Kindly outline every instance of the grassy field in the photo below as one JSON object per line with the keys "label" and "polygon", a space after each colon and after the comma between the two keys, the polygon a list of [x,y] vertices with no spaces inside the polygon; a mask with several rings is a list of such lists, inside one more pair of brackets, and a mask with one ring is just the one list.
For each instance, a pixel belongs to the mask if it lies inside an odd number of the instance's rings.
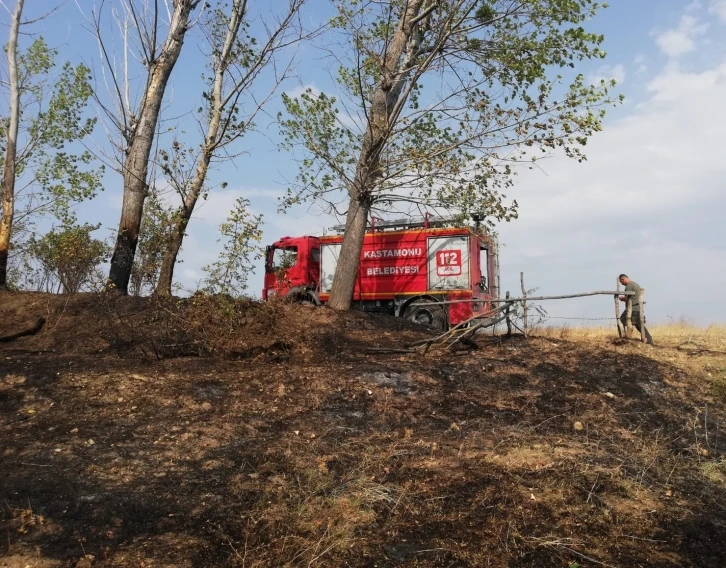
{"label": "grassy field", "polygon": [[[647,326],[657,344],[670,347],[681,347],[685,348],[690,345],[696,347],[719,350],[726,350],[726,324],[717,324],[701,327],[684,322],[676,322],[664,325]],[[617,337],[617,332],[614,325],[610,327],[585,327],[547,326],[535,327],[533,334],[542,337],[590,341],[588,340],[613,339]],[[638,335],[637,329],[633,334]]]}

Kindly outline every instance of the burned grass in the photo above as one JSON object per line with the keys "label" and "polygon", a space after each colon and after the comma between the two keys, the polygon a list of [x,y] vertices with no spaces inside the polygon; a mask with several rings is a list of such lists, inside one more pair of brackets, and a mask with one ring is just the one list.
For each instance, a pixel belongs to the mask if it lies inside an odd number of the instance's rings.
{"label": "burned grass", "polygon": [[396,346],[426,336],[424,331],[395,320],[288,305],[222,305],[222,313],[204,297],[196,307],[132,299],[70,298],[33,295],[4,295],[0,297],[0,334],[11,333],[42,315],[48,322],[41,333],[0,346],[0,527],[0,566],[664,566],[722,566],[726,551],[725,399],[720,395],[718,377],[726,357],[702,345],[698,355],[674,345],[654,348],[602,338],[480,338],[477,351],[369,356],[365,348]]}

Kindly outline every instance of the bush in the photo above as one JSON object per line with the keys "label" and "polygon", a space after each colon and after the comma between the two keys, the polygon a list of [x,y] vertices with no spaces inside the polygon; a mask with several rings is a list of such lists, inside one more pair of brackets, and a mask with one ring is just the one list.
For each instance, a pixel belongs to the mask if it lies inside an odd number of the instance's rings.
{"label": "bush", "polygon": [[36,260],[40,266],[44,281],[57,284],[65,293],[76,293],[93,280],[99,264],[106,260],[110,252],[109,247],[102,241],[90,235],[101,226],[85,224],[64,226],[60,229],[53,229],[39,239],[31,238],[28,247],[28,253],[32,259]]}

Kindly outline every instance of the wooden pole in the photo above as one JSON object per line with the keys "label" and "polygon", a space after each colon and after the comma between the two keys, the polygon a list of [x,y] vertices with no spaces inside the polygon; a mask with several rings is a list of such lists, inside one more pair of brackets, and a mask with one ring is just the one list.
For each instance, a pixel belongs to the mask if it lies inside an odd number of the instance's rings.
{"label": "wooden pole", "polygon": [[520,281],[522,293],[523,301],[522,303],[523,307],[523,334],[526,339],[528,335],[528,318],[527,295],[523,278],[523,272],[520,272]]}
{"label": "wooden pole", "polygon": [[[555,296],[540,296],[523,298],[519,298],[491,299],[490,302],[494,304],[499,303],[520,302],[524,300],[532,301],[553,300],[566,299],[590,296],[599,295],[634,295],[634,292],[602,291],[591,292],[575,294]],[[478,303],[482,302],[482,298],[475,298],[473,299],[468,299],[434,302],[417,304],[417,306],[437,306],[449,304],[470,303]]]}
{"label": "wooden pole", "polygon": [[[553,300],[566,299],[590,296],[599,295],[613,295],[619,293],[614,291],[595,291],[591,292],[553,296],[544,296],[528,297],[528,301]],[[514,302],[523,300],[523,298],[511,298],[507,299],[492,299],[491,303],[501,303],[510,301]],[[624,291],[619,294],[622,295],[631,296],[635,294],[634,292],[624,292]],[[480,300],[471,300],[474,301],[482,301]]]}
{"label": "wooden pole", "polygon": [[623,330],[621,329],[620,314],[619,304],[620,288],[619,276],[616,280],[616,289],[618,294],[614,296],[615,312],[616,322],[618,333],[619,338],[623,338]]}
{"label": "wooden pole", "polygon": [[512,326],[510,318],[510,312],[511,302],[508,301],[510,297],[510,292],[508,290],[505,297],[507,299],[506,310],[505,315],[506,313],[507,333],[507,337],[511,337],[512,333]]}
{"label": "wooden pole", "polygon": [[641,342],[646,343],[645,325],[644,306],[643,298],[644,296],[644,289],[641,288],[639,296],[639,305],[640,309],[639,314],[639,319],[641,334]]}
{"label": "wooden pole", "polygon": [[626,300],[626,338],[632,338],[632,299],[629,295]]}

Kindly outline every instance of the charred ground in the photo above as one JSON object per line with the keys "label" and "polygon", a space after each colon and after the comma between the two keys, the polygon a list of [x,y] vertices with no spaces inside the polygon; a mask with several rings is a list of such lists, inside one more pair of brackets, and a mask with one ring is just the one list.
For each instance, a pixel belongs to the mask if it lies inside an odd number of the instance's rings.
{"label": "charred ground", "polygon": [[657,348],[607,338],[590,340],[478,336],[478,350],[395,355],[367,354],[367,348],[399,346],[427,336],[427,331],[390,318],[279,304],[240,303],[202,297],[170,302],[91,295],[71,297],[4,293],[0,295],[0,337],[31,327],[40,316],[47,320],[41,332],[0,345],[0,566],[601,566],[723,566],[726,555],[726,441],[721,431],[726,417],[726,354],[720,346],[678,341]]}

